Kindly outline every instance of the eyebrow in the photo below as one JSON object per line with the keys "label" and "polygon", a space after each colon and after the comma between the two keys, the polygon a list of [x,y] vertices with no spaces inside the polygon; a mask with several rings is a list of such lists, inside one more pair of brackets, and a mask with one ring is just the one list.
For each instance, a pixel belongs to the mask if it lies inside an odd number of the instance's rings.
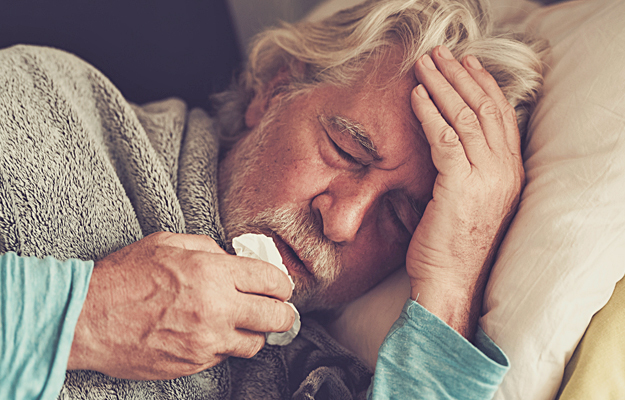
{"label": "eyebrow", "polygon": [[353,140],[357,143],[376,161],[381,161],[382,159],[378,152],[376,147],[364,128],[361,124],[341,116],[336,116],[326,117],[322,115],[318,117],[324,125],[329,125],[342,133],[346,132],[350,134]]}

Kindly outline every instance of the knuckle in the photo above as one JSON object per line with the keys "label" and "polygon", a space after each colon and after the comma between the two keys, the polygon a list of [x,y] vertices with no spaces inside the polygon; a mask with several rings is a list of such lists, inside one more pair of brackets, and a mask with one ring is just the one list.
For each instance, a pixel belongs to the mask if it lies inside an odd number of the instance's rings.
{"label": "knuckle", "polygon": [[175,240],[175,234],[170,232],[160,231],[162,232],[155,232],[148,236],[150,238],[157,244],[161,245],[170,246]]}
{"label": "knuckle", "polygon": [[229,356],[238,354],[245,344],[246,342],[244,337],[243,341],[239,336],[239,333],[235,327],[231,326],[226,323],[220,327],[220,329],[213,334],[210,338],[212,342],[206,345],[208,354],[223,355]]}
{"label": "knuckle", "polygon": [[225,254],[226,253],[219,245],[215,240],[208,236],[199,235],[203,239],[200,239],[205,241],[212,252],[217,253],[221,253]]}
{"label": "knuckle", "polygon": [[503,107],[502,114],[505,122],[509,124],[516,125],[517,123],[517,116],[516,109],[509,103],[507,101]]}
{"label": "knuckle", "polygon": [[281,308],[277,315],[276,320],[277,328],[281,331],[286,331],[290,329],[295,321],[295,314],[292,308],[284,303],[280,303]]}
{"label": "knuckle", "polygon": [[227,359],[227,357],[222,355],[215,355],[211,357],[201,366],[200,371],[196,372],[197,373],[201,372],[209,368],[211,368],[221,363]]}
{"label": "knuckle", "polygon": [[495,118],[499,120],[501,119],[501,112],[497,106],[492,100],[488,99],[483,99],[480,103],[476,110],[478,117],[485,118]]}
{"label": "knuckle", "polygon": [[425,133],[426,131],[429,132],[434,128],[435,128],[441,119],[441,115],[435,107],[431,110],[428,110],[425,118],[421,122],[421,126]]}
{"label": "knuckle", "polygon": [[252,333],[247,339],[240,349],[240,357],[245,358],[251,358],[259,352],[264,346],[265,342],[265,338],[264,334],[256,333]]}
{"label": "knuckle", "polygon": [[[508,171],[505,175],[501,175],[499,179],[502,192],[509,198],[513,199],[517,199],[522,190],[524,177],[518,168],[513,168]],[[508,203],[512,203],[515,201],[511,201]]]}
{"label": "knuckle", "polygon": [[470,82],[472,79],[471,77],[465,69],[461,67],[457,67],[459,68],[454,68],[450,73],[450,79],[455,82],[462,84]]}
{"label": "knuckle", "polygon": [[262,275],[263,285],[268,293],[274,293],[278,291],[281,287],[280,282],[280,276],[277,276],[275,272],[280,272],[276,268],[272,266],[273,267],[268,267],[264,269],[264,273]]}
{"label": "knuckle", "polygon": [[213,270],[205,267],[210,266],[210,262],[208,262],[207,257],[204,253],[198,252],[182,252],[185,254],[185,258],[184,265],[189,269],[196,270],[200,273],[198,277],[202,279],[206,279],[206,276],[210,276],[209,273]]}
{"label": "knuckle", "polygon": [[262,312],[262,318],[267,327],[269,331],[276,331],[287,330],[289,329],[281,329],[287,325],[288,316],[283,307],[287,306],[283,303],[278,300],[274,299],[267,299],[263,304],[261,312]]}
{"label": "knuckle", "polygon": [[249,326],[251,317],[247,306],[242,302],[238,302],[235,307],[225,306],[220,308],[219,312],[227,322],[227,326],[231,329],[235,329],[237,325],[242,326]]}
{"label": "knuckle", "polygon": [[177,264],[172,260],[172,256],[171,252],[165,247],[158,245],[151,249],[150,250],[154,260],[158,260],[161,265],[168,266]]}
{"label": "knuckle", "polygon": [[455,146],[459,143],[459,139],[454,129],[450,125],[446,125],[439,130],[438,136],[440,139],[440,144],[444,146]]}
{"label": "knuckle", "polygon": [[436,89],[441,92],[440,93],[440,97],[443,99],[452,99],[456,97],[457,96],[457,92],[454,88],[454,87],[449,84],[445,85],[442,85],[442,87]]}
{"label": "knuckle", "polygon": [[253,270],[254,276],[250,278],[258,281],[263,292],[264,293],[281,298],[287,298],[290,293],[290,284],[288,283],[288,279],[286,275],[274,266],[262,265],[266,268],[254,268]]}
{"label": "knuckle", "polygon": [[472,128],[479,127],[479,123],[478,119],[476,115],[470,107],[464,104],[457,112],[453,120],[455,125],[462,126],[467,126]]}
{"label": "knuckle", "polygon": [[231,356],[235,355],[235,357],[239,353],[241,348],[243,348],[239,340],[236,340],[234,335],[222,335],[218,339],[218,344],[213,346],[213,353],[217,355]]}

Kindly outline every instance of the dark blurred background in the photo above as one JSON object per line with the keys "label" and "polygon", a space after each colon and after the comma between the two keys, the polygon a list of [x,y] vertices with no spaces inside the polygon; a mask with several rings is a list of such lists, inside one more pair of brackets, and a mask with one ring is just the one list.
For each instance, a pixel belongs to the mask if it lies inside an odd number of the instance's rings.
{"label": "dark blurred background", "polygon": [[[76,54],[99,69],[117,85],[129,101],[140,103],[157,100],[171,96],[177,96],[185,100],[189,106],[199,106],[209,109],[209,94],[226,89],[240,69],[246,48],[252,37],[265,27],[276,24],[279,20],[296,21],[312,11],[324,8],[323,0],[0,0],[0,48],[20,43],[53,46]],[[325,11],[355,4],[364,0],[334,0]],[[514,4],[515,0],[495,0],[501,3]],[[540,0],[545,4],[559,0]]]}
{"label": "dark blurred background", "polygon": [[226,0],[0,0],[0,49],[19,43],[53,46],[74,53],[93,65],[109,77],[130,101],[140,103],[176,96],[183,98],[191,106],[209,107],[209,93],[226,89],[241,64],[241,52]]}

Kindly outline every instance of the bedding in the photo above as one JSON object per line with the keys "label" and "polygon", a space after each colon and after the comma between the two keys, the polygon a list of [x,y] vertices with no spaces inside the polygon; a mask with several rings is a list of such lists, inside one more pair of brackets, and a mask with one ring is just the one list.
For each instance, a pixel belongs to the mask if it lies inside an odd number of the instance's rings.
{"label": "bedding", "polygon": [[586,400],[625,399],[625,334],[625,312],[625,280],[621,280],[617,284],[614,292],[608,303],[593,318],[583,338],[566,367],[561,387],[558,396],[558,400]]}
{"label": "bedding", "polygon": [[[510,357],[511,369],[495,397],[499,400],[545,400],[554,398],[560,385],[564,368],[594,314],[605,305],[625,270],[625,148],[625,28],[622,23],[625,7],[624,0],[572,1],[546,6],[526,1],[494,0],[493,10],[502,31],[520,32],[527,31],[549,40],[552,48],[548,58],[543,95],[531,119],[524,154],[527,183],[517,214],[502,244],[487,288],[480,325]],[[341,342],[373,366],[379,346],[410,291],[404,271],[398,271],[367,294],[346,307],[340,317],[328,325],[328,330]],[[333,0],[314,11],[311,18],[319,18],[327,11],[340,8],[344,2]]]}
{"label": "bedding", "polygon": [[625,130],[625,29],[621,21],[625,12],[625,2],[621,0],[570,1],[536,9],[520,25],[509,27],[514,30],[527,29],[549,40],[552,47],[551,57],[547,61],[544,92],[530,124],[530,136],[524,156],[528,180],[519,211],[502,247],[486,293],[482,326],[509,355],[513,366],[495,399],[552,399],[560,385],[564,367],[594,314],[605,305],[625,271]]}

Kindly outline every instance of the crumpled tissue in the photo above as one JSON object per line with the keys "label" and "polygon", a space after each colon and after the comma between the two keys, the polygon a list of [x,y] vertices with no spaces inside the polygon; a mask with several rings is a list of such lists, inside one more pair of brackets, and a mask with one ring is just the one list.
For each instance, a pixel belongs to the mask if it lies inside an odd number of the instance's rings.
{"label": "crumpled tissue", "polygon": [[[244,234],[233,239],[232,244],[236,254],[240,256],[262,260],[271,263],[287,275],[291,283],[293,289],[295,286],[292,279],[288,273],[288,271],[282,262],[282,258],[272,238],[266,236],[261,234]],[[292,307],[295,312],[296,318],[294,323],[290,330],[285,332],[266,332],[266,344],[284,346],[289,344],[298,335],[301,325],[300,314],[292,303],[284,302]]]}

